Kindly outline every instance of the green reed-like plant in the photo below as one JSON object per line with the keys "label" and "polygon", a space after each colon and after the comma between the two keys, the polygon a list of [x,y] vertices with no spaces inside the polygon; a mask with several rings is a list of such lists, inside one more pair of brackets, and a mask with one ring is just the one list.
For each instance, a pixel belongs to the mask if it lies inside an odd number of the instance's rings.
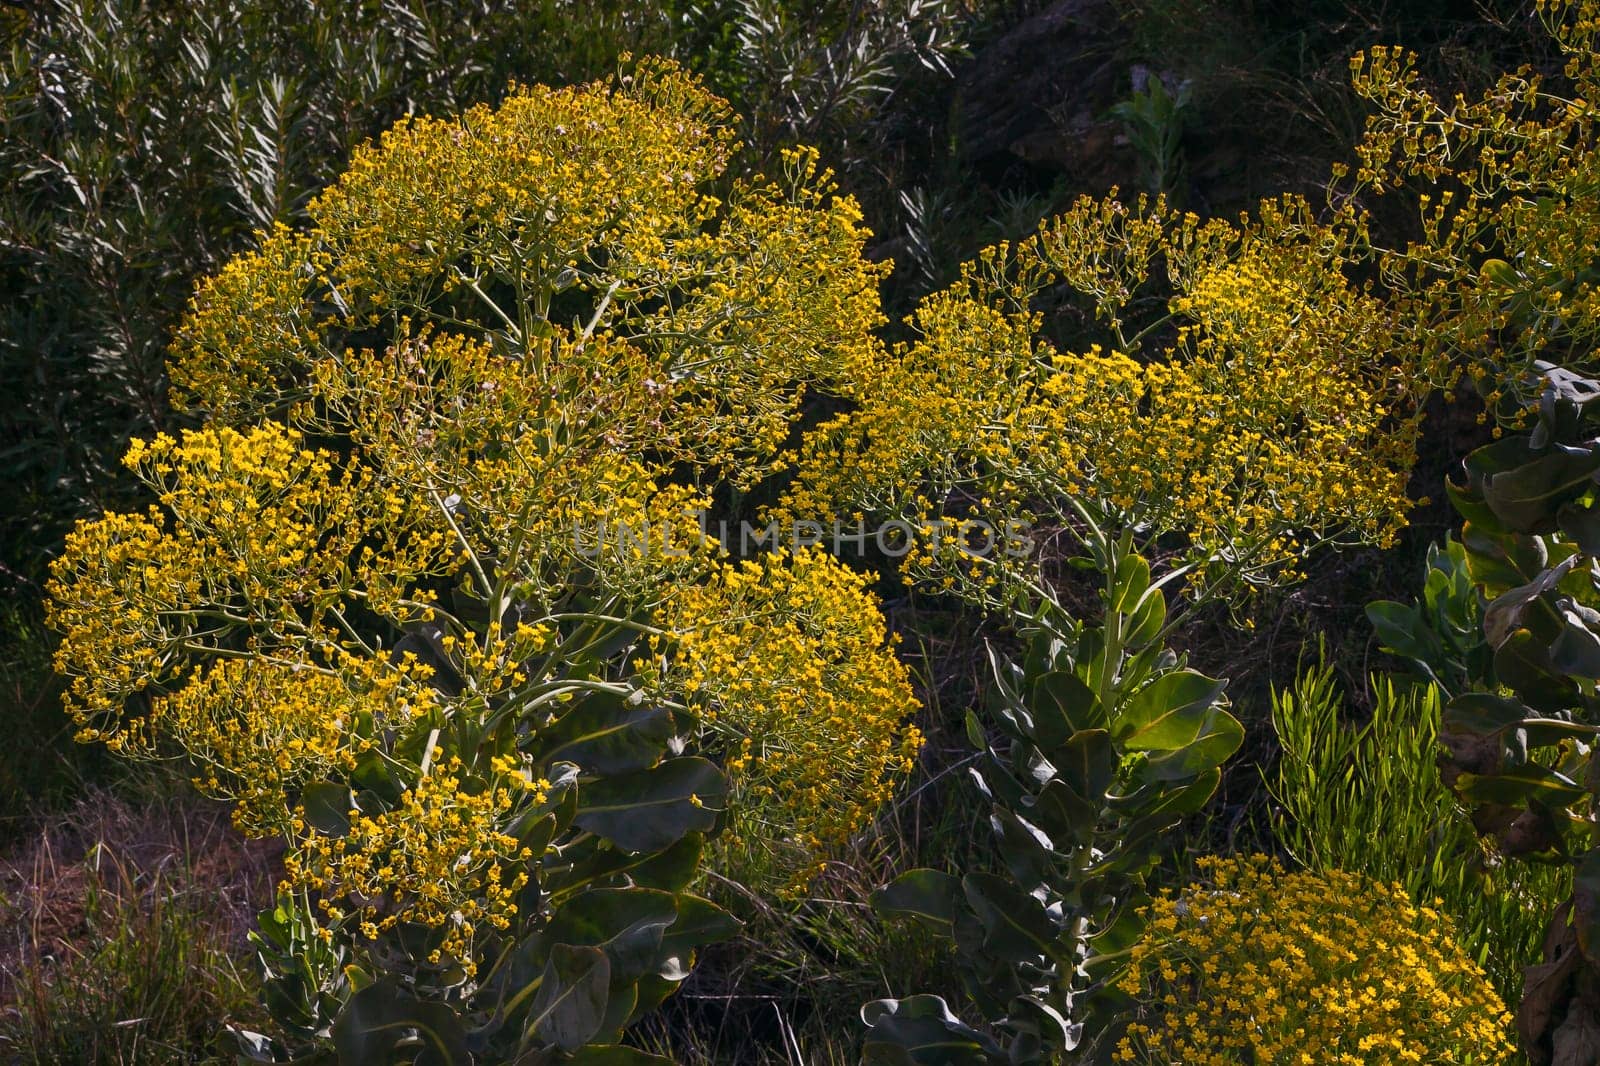
{"label": "green reed-like plant", "polygon": [[1506,1003],[1520,999],[1523,968],[1537,957],[1548,912],[1570,887],[1561,870],[1506,863],[1481,845],[1475,827],[1443,780],[1438,767],[1441,697],[1438,689],[1374,675],[1372,716],[1364,722],[1351,722],[1331,665],[1324,659],[1302,671],[1291,686],[1273,694],[1272,719],[1283,752],[1269,786],[1281,809],[1276,825],[1279,840],[1298,861],[1316,871],[1350,870],[1382,883],[1401,883],[1421,905],[1439,905],[1455,921],[1459,941],[1489,973]]}

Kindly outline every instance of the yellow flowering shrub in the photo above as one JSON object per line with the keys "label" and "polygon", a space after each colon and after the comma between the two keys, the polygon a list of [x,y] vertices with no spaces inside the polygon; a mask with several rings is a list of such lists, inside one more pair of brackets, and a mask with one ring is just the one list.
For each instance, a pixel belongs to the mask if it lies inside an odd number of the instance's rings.
{"label": "yellow flowering shrub", "polygon": [[[1176,213],[1161,202],[1083,199],[1028,240],[987,250],[952,286],[925,299],[908,321],[914,336],[896,348],[861,404],[810,433],[785,510],[809,517],[862,513],[899,518],[924,531],[969,516],[1053,525],[1073,522],[1072,500],[1112,519],[1112,527],[1186,534],[1193,558],[1221,560],[1232,575],[1256,580],[1290,568],[1312,544],[1341,539],[1389,543],[1405,520],[1420,401],[1435,377],[1383,304],[1348,275],[1359,255],[1360,226],[1315,222],[1308,204],[1292,198],[1262,204],[1255,216],[1232,223]],[[960,538],[924,536],[908,557],[909,573],[987,596],[1008,564],[1000,553],[962,552]],[[1083,342],[1063,351],[1056,337],[1064,321]]]}
{"label": "yellow flowering shrub", "polygon": [[414,785],[402,793],[395,809],[370,815],[352,809],[348,829],[336,835],[309,828],[302,846],[286,857],[286,876],[294,883],[305,885],[322,895],[318,905],[333,923],[355,922],[362,936],[371,941],[403,921],[444,928],[447,934],[427,958],[436,965],[446,957],[459,961],[469,974],[477,969],[470,950],[472,937],[479,923],[504,931],[518,912],[513,898],[529,880],[525,866],[533,853],[505,831],[505,816],[525,791],[535,805],[545,802],[549,781],[531,782],[502,759],[488,788],[463,789],[462,762],[453,756],[422,771]]}
{"label": "yellow flowering shrub", "polygon": [[1286,872],[1274,859],[1258,856],[1201,859],[1202,881],[1175,894],[1168,890],[1146,909],[1149,923],[1118,986],[1140,1003],[1136,1018],[1113,1056],[1116,1061],[1173,1066],[1370,1066],[1375,1063],[1484,1064],[1511,1062],[1510,1018],[1482,971],[1455,942],[1448,919],[1434,908],[1414,905],[1402,885],[1383,886],[1346,872]]}
{"label": "yellow flowering shrub", "polygon": [[[355,154],[347,174],[313,202],[307,231],[275,230],[200,286],[171,352],[175,393],[202,424],[131,444],[125,461],[156,502],[146,511],[81,523],[52,571],[51,609],[78,734],[132,758],[182,758],[202,791],[233,802],[240,829],[286,840],[284,902],[262,924],[277,946],[274,998],[309,1042],[324,1039],[339,1005],[394,991],[394,970],[482,1025],[514,1007],[530,1027],[515,1052],[574,1042],[541,1001],[595,967],[594,931],[619,916],[665,930],[682,909],[693,928],[609,963],[613,1008],[596,1012],[582,1041],[616,1042],[626,1021],[674,987],[647,974],[684,974],[693,946],[732,927],[710,902],[685,897],[704,841],[732,817],[740,840],[795,884],[884,800],[918,748],[912,690],[865,583],[820,553],[731,567],[701,526],[712,503],[790,462],[785,443],[808,395],[859,396],[880,359],[877,266],[865,261],[859,213],[804,150],[787,154],[778,178],[723,179],[734,146],[725,107],[672,64],[645,62],[613,84],[515,90],[500,107],[407,121]],[[649,858],[671,849],[674,861],[650,873]]]}
{"label": "yellow flowering shrub", "polygon": [[1600,7],[1592,0],[1539,0],[1533,7],[1551,33],[1563,64],[1559,70],[1541,71],[1525,67],[1502,75],[1481,97],[1445,97],[1430,90],[1418,71],[1416,56],[1398,47],[1374,47],[1352,58],[1352,84],[1373,107],[1353,167],[1338,167],[1337,195],[1411,217],[1410,240],[1379,250],[1378,266],[1397,313],[1413,322],[1421,349],[1465,360],[1493,410],[1502,396],[1514,401],[1498,414],[1516,421],[1539,393],[1531,362],[1544,356],[1584,369],[1600,332],[1600,280],[1594,269],[1594,250],[1600,246],[1600,212],[1594,192],[1600,185],[1600,158],[1594,101],[1600,98]]}
{"label": "yellow flowering shrub", "polygon": [[720,845],[754,852],[740,867],[769,870],[790,888],[801,888],[822,865],[821,855],[859,830],[891,793],[897,774],[909,771],[922,739],[917,729],[904,724],[916,707],[906,667],[887,651],[882,614],[862,577],[813,547],[792,561],[780,554],[724,566],[709,584],[687,586],[668,600],[657,622],[667,633],[663,685],[680,693],[706,728],[723,739],[733,795],[730,826]]}
{"label": "yellow flowering shrub", "polygon": [[651,451],[712,469],[746,486],[782,462],[783,445],[807,388],[847,397],[858,393],[879,360],[877,284],[886,269],[861,256],[866,236],[854,200],[833,195],[833,182],[808,149],[788,151],[778,179],[740,179],[713,195],[735,146],[725,105],[668,62],[646,61],[617,85],[517,89],[497,108],[479,106],[451,119],[408,119],[354,154],[346,174],[310,204],[311,230],[266,232],[257,251],[237,258],[200,286],[173,348],[174,399],[231,423],[287,411],[314,419],[331,392],[353,403],[374,399],[366,381],[410,357],[438,372],[454,344],[480,366],[486,353],[519,355],[498,375],[519,374],[524,387],[578,400],[571,411],[605,418],[607,441],[617,451],[642,438]]}

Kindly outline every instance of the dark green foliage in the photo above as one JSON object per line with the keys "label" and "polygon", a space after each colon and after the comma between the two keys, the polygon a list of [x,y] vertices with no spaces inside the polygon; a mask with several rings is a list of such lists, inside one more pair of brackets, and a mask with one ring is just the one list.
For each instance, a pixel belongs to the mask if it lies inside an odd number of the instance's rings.
{"label": "dark green foliage", "polygon": [[912,917],[953,938],[968,995],[994,1032],[987,1034],[959,1020],[940,997],[927,995],[870,1003],[864,1010],[867,1060],[888,1063],[1044,1063],[1115,1044],[1108,1027],[1119,995],[1109,988],[1124,954],[1139,934],[1147,876],[1171,849],[1170,831],[1205,805],[1219,784],[1219,768],[1241,745],[1244,730],[1224,708],[1224,683],[1189,669],[1169,647],[1166,591],[1125,537],[1113,541],[1090,530],[1091,559],[1080,560],[1103,575],[1101,624],[1088,625],[1051,602],[1032,611],[1031,648],[1021,663],[994,653],[995,712],[1001,740],[992,746],[975,717],[967,724],[971,740],[986,755],[976,776],[991,805],[990,823],[1005,870],[956,875],[930,869],[910,870],[882,890],[874,901],[878,911]]}
{"label": "dark green foliage", "polygon": [[[1474,821],[1506,856],[1560,864],[1573,872],[1573,895],[1550,916],[1543,961],[1528,969],[1519,1022],[1523,1043],[1535,1062],[1588,1062],[1578,1049],[1592,1045],[1593,1019],[1600,1016],[1600,840],[1595,836],[1594,813],[1600,802],[1600,762],[1593,754],[1600,727],[1600,546],[1590,534],[1600,490],[1600,382],[1542,360],[1534,365],[1544,384],[1539,413],[1531,431],[1514,433],[1469,455],[1463,484],[1450,486],[1450,497],[1466,520],[1461,535],[1466,572],[1483,603],[1480,628],[1485,652],[1452,661],[1427,624],[1428,606],[1411,619],[1386,604],[1378,607],[1391,648],[1436,674],[1442,662],[1471,682],[1444,706],[1440,737],[1450,757],[1445,779],[1474,810]],[[1475,651],[1465,633],[1449,642]]]}

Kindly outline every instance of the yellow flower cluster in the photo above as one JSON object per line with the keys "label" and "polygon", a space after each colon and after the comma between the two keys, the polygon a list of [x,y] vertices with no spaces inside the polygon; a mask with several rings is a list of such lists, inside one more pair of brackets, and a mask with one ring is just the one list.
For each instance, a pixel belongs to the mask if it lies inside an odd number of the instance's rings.
{"label": "yellow flower cluster", "polygon": [[1511,1062],[1510,1018],[1480,968],[1454,942],[1447,919],[1433,908],[1414,905],[1400,885],[1381,886],[1349,873],[1288,873],[1274,860],[1261,856],[1202,859],[1207,883],[1164,895],[1146,909],[1149,926],[1118,986],[1140,1002],[1139,1017],[1120,1044],[1114,1060],[1164,1066],[1370,1066],[1375,1063],[1479,1064]]}
{"label": "yellow flower cluster", "polygon": [[1594,102],[1600,99],[1600,4],[1592,0],[1540,0],[1536,5],[1565,61],[1564,69],[1546,74],[1527,68],[1503,75],[1478,98],[1436,96],[1424,86],[1414,55],[1397,48],[1373,48],[1352,59],[1352,84],[1374,107],[1353,168],[1340,168],[1338,194],[1350,215],[1358,202],[1371,211],[1389,194],[1404,194],[1417,217],[1412,241],[1379,253],[1383,283],[1393,293],[1397,314],[1412,324],[1419,348],[1445,356],[1466,356],[1492,407],[1505,391],[1518,402],[1496,413],[1514,420],[1533,395],[1523,391],[1528,362],[1553,344],[1560,352],[1589,351],[1600,338],[1600,281],[1593,269],[1595,247],[1600,247],[1600,207],[1593,193],[1600,184],[1600,151]]}
{"label": "yellow flower cluster", "polygon": [[825,850],[856,832],[891,793],[895,781],[909,770],[923,738],[907,721],[917,706],[906,670],[884,638],[884,620],[863,579],[820,550],[809,549],[793,557],[775,555],[723,567],[711,582],[679,588],[661,611],[658,624],[672,635],[656,644],[668,663],[660,682],[695,710],[706,729],[723,739],[735,797],[726,847],[745,850],[750,868],[769,870],[792,889],[802,886],[822,865]]}
{"label": "yellow flower cluster", "polygon": [[208,669],[196,668],[190,682],[172,694],[152,699],[150,713],[112,747],[127,755],[160,755],[174,744],[201,770],[193,783],[205,794],[234,802],[233,821],[247,835],[292,834],[289,812],[292,795],[310,780],[354,769],[357,757],[377,746],[386,730],[400,730],[437,707],[437,692],[421,682],[429,672],[413,659],[393,665],[347,656],[340,671],[261,658],[216,660]]}
{"label": "yellow flower cluster", "polygon": [[[1188,534],[1195,556],[1220,557],[1241,573],[1265,575],[1293,563],[1308,543],[1337,537],[1388,543],[1411,507],[1404,490],[1414,453],[1419,403],[1433,377],[1413,356],[1380,303],[1344,276],[1352,234],[1311,222],[1309,206],[1295,199],[1263,204],[1256,217],[1236,225],[1172,214],[1161,204],[1085,200],[1025,243],[988,250],[950,288],[926,299],[909,321],[916,336],[897,350],[858,407],[824,424],[805,441],[798,478],[781,509],[808,517],[868,512],[926,527],[949,517],[1018,518],[1047,524],[1071,521],[1065,498],[1085,500],[1129,526]],[[1106,341],[1072,354],[1054,349],[1041,308],[1064,287],[1091,305]],[[924,544],[909,557],[909,573],[957,581],[953,543],[944,555]],[[1171,295],[1152,302],[1155,264],[1164,264]],[[995,566],[975,566],[979,583],[994,581]],[[1154,302],[1164,309],[1141,317],[1133,310]]]}
{"label": "yellow flower cluster", "polygon": [[322,910],[332,924],[350,923],[369,940],[405,921],[445,931],[442,941],[429,958],[436,963],[447,958],[474,972],[471,949],[475,930],[481,925],[504,930],[516,912],[515,896],[527,882],[526,864],[533,854],[501,830],[515,805],[544,803],[549,784],[530,780],[518,772],[494,773],[488,782],[468,783],[460,759],[449,757],[423,773],[394,809],[375,815],[352,809],[348,834],[334,837],[309,829],[302,847],[285,857],[286,885],[317,892]]}
{"label": "yellow flower cluster", "polygon": [[[866,261],[860,213],[806,149],[786,152],[780,180],[740,179],[713,196],[734,146],[725,106],[669,62],[648,61],[619,85],[515,89],[499,107],[477,106],[458,117],[409,119],[354,153],[347,174],[310,204],[311,231],[275,230],[201,286],[175,342],[172,369],[175,399],[235,424],[267,415],[317,419],[329,387],[371,402],[395,385],[392,377],[435,345],[432,369],[455,353],[481,367],[481,348],[508,356],[536,402],[520,409],[559,447],[603,414],[613,451],[634,455],[642,433],[653,452],[713,469],[746,485],[783,462],[783,447],[807,389],[852,396],[880,359],[878,283],[888,266]],[[374,334],[389,341],[374,351],[349,351],[347,341],[371,344]]]}

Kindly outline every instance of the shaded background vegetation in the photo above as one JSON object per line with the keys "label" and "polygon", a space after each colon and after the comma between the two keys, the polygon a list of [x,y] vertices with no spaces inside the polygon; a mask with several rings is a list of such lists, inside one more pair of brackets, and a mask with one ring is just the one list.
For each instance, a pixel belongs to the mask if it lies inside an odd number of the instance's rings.
{"label": "shaded background vegetation", "polygon": [[[1201,214],[1232,214],[1275,190],[1314,191],[1360,132],[1363,113],[1346,83],[1350,53],[1377,42],[1417,48],[1434,83],[1466,92],[1509,66],[1549,63],[1547,40],[1521,2],[1318,0],[1060,0],[714,0],[389,0],[335,5],[304,0],[36,0],[0,12],[0,444],[0,711],[10,736],[0,748],[0,847],[40,893],[66,878],[86,911],[75,944],[137,936],[164,960],[92,962],[157,979],[230,958],[214,912],[145,904],[157,893],[90,889],[97,840],[78,844],[56,863],[15,864],[38,850],[41,818],[65,810],[113,850],[160,834],[139,819],[91,820],[111,772],[98,750],[73,746],[49,673],[50,636],[38,622],[45,567],[76,518],[137,502],[118,462],[129,438],[167,427],[163,352],[194,280],[249,244],[258,228],[300,222],[307,199],[341,170],[351,149],[407,113],[442,113],[498,98],[512,81],[563,83],[607,75],[625,53],[671,55],[698,72],[744,116],[749,169],[796,140],[818,145],[877,233],[874,254],[897,262],[885,298],[892,316],[952,276],[961,259],[999,238],[1020,236],[1080,192],[1161,191]],[[867,891],[916,857],[982,847],[959,725],[984,676],[974,618],[944,603],[885,589],[921,681],[931,743],[918,780],[795,909],[778,911],[726,884],[762,954],[736,944],[711,957],[646,1038],[682,1061],[850,1061],[851,1043],[838,1024],[896,975],[915,987],[939,990],[939,954],[910,930],[884,928],[864,912]],[[1399,549],[1330,558],[1307,584],[1259,604],[1252,635],[1222,616],[1189,636],[1191,653],[1207,671],[1230,677],[1252,740],[1207,817],[1196,820],[1194,849],[1272,845],[1270,800],[1257,767],[1274,761],[1269,692],[1292,681],[1307,638],[1337,633],[1335,667],[1358,715],[1370,662],[1364,604],[1417,583],[1424,548],[1454,524],[1439,491],[1442,477],[1481,437],[1470,397],[1436,407],[1412,495],[1432,497]],[[133,1061],[114,1048],[63,1051],[51,1038],[41,980],[69,989],[82,954],[18,951],[0,961],[0,994],[9,1004],[0,1032],[46,1061]],[[190,999],[225,1017],[247,1008],[251,996],[214,981]],[[116,785],[138,807],[166,803],[181,786],[142,779]],[[171,929],[185,930],[183,954],[165,955]],[[139,1006],[90,1004],[82,1010],[139,1011]]]}

